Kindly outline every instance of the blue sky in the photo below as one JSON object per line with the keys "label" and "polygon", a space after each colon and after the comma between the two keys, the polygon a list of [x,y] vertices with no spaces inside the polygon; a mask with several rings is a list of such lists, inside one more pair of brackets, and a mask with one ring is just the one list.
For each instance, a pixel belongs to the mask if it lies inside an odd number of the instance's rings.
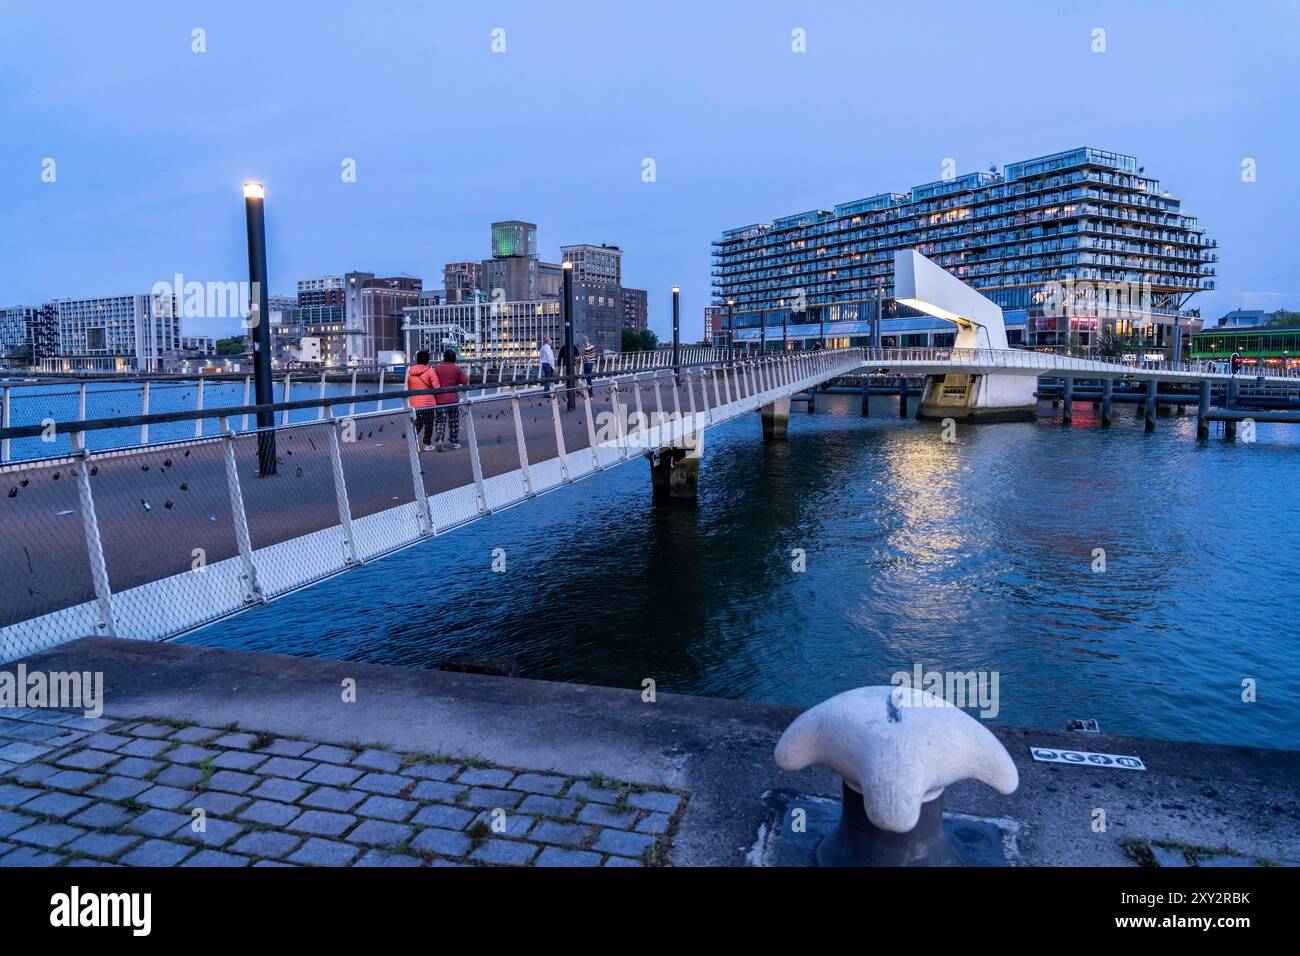
{"label": "blue sky", "polygon": [[[271,291],[292,293],[296,278],[355,269],[416,275],[439,287],[443,262],[489,255],[489,221],[521,217],[538,223],[542,256],[554,260],[561,242],[608,242],[624,247],[624,284],[650,290],[651,328],[669,330],[671,285],[682,285],[684,335],[698,337],[709,295],[710,241],[727,228],[936,180],[947,157],[964,173],[1085,144],[1132,154],[1220,241],[1219,288],[1194,300],[1211,317],[1233,308],[1300,307],[1298,251],[1300,6],[1290,2],[1051,3],[623,2],[510,3],[66,2],[0,2],[0,304],[34,304],[54,297],[141,292],[179,272],[203,282],[247,279],[240,185],[247,177],[266,181]],[[791,52],[791,31],[805,30],[807,53]],[[341,182],[343,159],[356,160],[357,182]],[[191,52],[194,28],[206,31],[206,53]],[[1257,181],[1241,181],[1245,158],[1256,160]],[[490,49],[495,28],[505,30],[505,53]],[[46,157],[56,160],[54,183],[40,178]],[[641,181],[645,158],[655,161],[656,182]],[[1105,29],[1106,52],[1091,50],[1097,28]]]}

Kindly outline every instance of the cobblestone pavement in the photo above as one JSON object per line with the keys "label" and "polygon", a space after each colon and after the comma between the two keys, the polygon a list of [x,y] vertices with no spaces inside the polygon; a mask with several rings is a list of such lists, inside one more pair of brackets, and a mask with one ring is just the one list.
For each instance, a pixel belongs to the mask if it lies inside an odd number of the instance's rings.
{"label": "cobblestone pavement", "polygon": [[569,866],[644,866],[670,863],[671,837],[686,801],[682,793],[633,787],[598,777],[583,779],[490,765],[467,756],[449,757],[334,745],[237,729],[183,725],[158,719],[108,720],[55,710],[0,709],[0,866],[282,866],[286,865],[437,866],[496,865]]}

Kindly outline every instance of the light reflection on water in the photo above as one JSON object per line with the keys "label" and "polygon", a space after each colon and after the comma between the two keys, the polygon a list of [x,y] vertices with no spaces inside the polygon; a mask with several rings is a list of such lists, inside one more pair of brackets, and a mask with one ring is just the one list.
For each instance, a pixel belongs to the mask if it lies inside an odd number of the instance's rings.
{"label": "light reflection on water", "polygon": [[[645,465],[633,462],[190,636],[192,642],[421,667],[464,654],[514,658],[523,676],[638,688],[647,676],[663,691],[807,704],[856,685],[887,682],[897,670],[999,670],[1002,723],[1060,729],[1069,717],[1096,717],[1104,730],[1139,735],[1297,748],[1300,676],[1292,614],[1300,565],[1300,518],[1284,496],[1295,481],[1300,432],[1260,425],[1255,445],[1194,442],[1194,418],[1162,419],[1153,436],[1121,406],[1112,429],[1098,429],[1085,403],[1068,429],[1053,421],[960,428],[953,444],[942,443],[938,424],[899,421],[895,399],[874,399],[872,418],[858,417],[856,396],[827,396],[814,416],[795,409],[789,441],[764,444],[756,416],[708,432],[698,506],[654,507]],[[507,548],[507,573],[491,573],[491,551]],[[1258,680],[1258,703],[1241,702],[1241,681]],[[807,552],[807,572],[791,571],[794,548]],[[1106,549],[1106,573],[1091,571],[1096,547]]]}

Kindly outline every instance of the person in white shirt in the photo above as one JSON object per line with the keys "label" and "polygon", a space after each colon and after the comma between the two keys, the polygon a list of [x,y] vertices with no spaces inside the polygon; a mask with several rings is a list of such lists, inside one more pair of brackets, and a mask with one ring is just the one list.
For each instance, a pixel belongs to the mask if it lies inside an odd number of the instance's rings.
{"label": "person in white shirt", "polygon": [[539,352],[539,357],[544,385],[544,393],[549,393],[554,375],[555,358],[550,337],[545,337]]}

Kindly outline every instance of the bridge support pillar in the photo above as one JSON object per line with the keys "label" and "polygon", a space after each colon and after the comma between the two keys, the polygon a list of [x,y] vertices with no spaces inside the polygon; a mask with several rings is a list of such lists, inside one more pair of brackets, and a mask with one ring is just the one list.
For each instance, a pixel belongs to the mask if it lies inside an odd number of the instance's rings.
{"label": "bridge support pillar", "polygon": [[1062,396],[1062,424],[1072,424],[1072,412],[1074,381],[1073,377],[1066,377],[1063,379]]}
{"label": "bridge support pillar", "polygon": [[817,395],[815,386],[811,386],[807,389],[808,401],[807,399],[806,411],[811,414],[816,412]]}
{"label": "bridge support pillar", "polygon": [[1113,379],[1104,379],[1102,387],[1101,418],[1101,425],[1108,428],[1112,422],[1113,389],[1114,383]]}
{"label": "bridge support pillar", "polygon": [[1144,428],[1146,432],[1153,432],[1156,427],[1157,403],[1157,392],[1158,382],[1154,377],[1148,380],[1145,399]]}
{"label": "bridge support pillar", "polygon": [[869,417],[869,406],[870,390],[869,386],[870,378],[866,375],[861,376],[861,417]]}
{"label": "bridge support pillar", "polygon": [[1209,424],[1207,417],[1209,411],[1211,394],[1211,383],[1209,379],[1203,379],[1199,384],[1199,393],[1196,434],[1198,440],[1208,439],[1209,434]]}
{"label": "bridge support pillar", "polygon": [[652,495],[655,500],[694,500],[697,496],[698,477],[703,447],[703,434],[697,431],[681,446],[664,448],[645,453],[651,467]]}
{"label": "bridge support pillar", "polygon": [[790,397],[776,399],[770,404],[759,408],[762,420],[763,435],[765,439],[783,439],[787,437],[790,406]]}
{"label": "bridge support pillar", "polygon": [[909,392],[906,380],[900,376],[898,388],[899,396],[899,417],[904,419],[908,417],[908,398]]}

